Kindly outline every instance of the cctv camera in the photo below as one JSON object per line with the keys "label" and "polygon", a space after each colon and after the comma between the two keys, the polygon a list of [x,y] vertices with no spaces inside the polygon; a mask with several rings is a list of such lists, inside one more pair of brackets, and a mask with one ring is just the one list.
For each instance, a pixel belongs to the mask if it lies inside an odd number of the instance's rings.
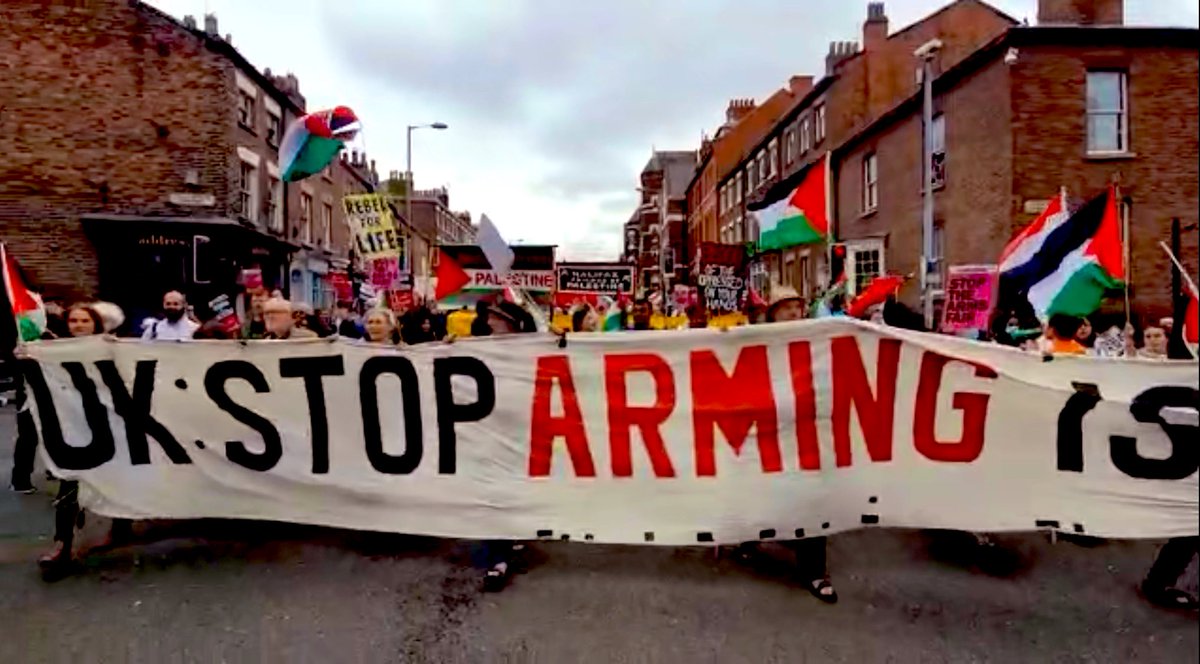
{"label": "cctv camera", "polygon": [[1019,54],[1018,50],[1015,48],[1009,48],[1006,53],[1004,57],[1004,63],[1011,66],[1017,63]]}
{"label": "cctv camera", "polygon": [[937,51],[941,49],[943,44],[940,39],[935,38],[918,47],[914,52],[914,56],[921,59],[927,59],[932,57]]}

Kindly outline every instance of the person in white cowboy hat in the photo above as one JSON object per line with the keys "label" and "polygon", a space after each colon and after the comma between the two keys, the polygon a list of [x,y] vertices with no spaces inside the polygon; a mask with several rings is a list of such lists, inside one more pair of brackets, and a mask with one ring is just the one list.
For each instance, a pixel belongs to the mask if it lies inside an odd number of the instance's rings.
{"label": "person in white cowboy hat", "polygon": [[785,286],[776,286],[771,289],[771,302],[766,311],[767,322],[784,322],[800,320],[806,317],[805,301],[793,288]]}

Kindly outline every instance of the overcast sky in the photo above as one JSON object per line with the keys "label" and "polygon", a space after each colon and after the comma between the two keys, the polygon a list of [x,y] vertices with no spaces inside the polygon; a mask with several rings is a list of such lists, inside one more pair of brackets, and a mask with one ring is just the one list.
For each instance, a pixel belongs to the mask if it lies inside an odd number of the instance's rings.
{"label": "overcast sky", "polygon": [[[559,244],[560,255],[573,259],[615,260],[621,247],[620,228],[634,208],[638,175],[653,149],[696,149],[702,132],[711,132],[721,123],[729,97],[765,98],[794,74],[822,75],[828,41],[859,40],[867,3],[814,0],[413,0],[150,0],[152,4],[178,17],[216,12],[220,29],[256,67],[296,73],[311,110],[342,104],[354,108],[365,127],[354,145],[376,159],[382,176],[405,167],[405,126],[438,121],[451,125],[447,131],[420,130],[414,133],[414,170],[417,187],[449,186],[452,208],[487,214],[510,242]],[[1126,0],[1127,24],[1195,26],[1200,22],[1196,0]],[[892,32],[943,6],[943,0],[892,0],[885,4]],[[1018,19],[1035,20],[1036,0],[998,0],[993,5]]]}

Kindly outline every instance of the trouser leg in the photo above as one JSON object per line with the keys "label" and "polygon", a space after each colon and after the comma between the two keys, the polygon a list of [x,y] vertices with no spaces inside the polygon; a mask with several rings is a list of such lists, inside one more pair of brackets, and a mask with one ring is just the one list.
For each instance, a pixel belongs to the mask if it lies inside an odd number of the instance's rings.
{"label": "trouser leg", "polygon": [[11,481],[12,486],[18,489],[31,487],[38,436],[32,413],[29,409],[17,411],[17,437],[14,447]]}
{"label": "trouser leg", "polygon": [[816,537],[808,539],[795,540],[788,543],[788,547],[794,552],[799,573],[804,580],[813,581],[826,578],[828,572],[827,567],[827,537]]}
{"label": "trouser leg", "polygon": [[1192,558],[1196,554],[1200,545],[1200,536],[1172,538],[1162,547],[1146,578],[1146,585],[1155,588],[1164,588],[1173,586],[1186,569]]}

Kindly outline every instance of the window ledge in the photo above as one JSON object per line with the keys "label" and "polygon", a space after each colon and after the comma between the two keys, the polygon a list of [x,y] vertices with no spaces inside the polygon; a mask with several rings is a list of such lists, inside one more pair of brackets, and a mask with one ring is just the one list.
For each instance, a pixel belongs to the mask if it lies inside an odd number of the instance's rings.
{"label": "window ledge", "polygon": [[1132,152],[1087,152],[1084,158],[1091,161],[1110,161],[1136,159],[1138,155]]}
{"label": "window ledge", "polygon": [[859,219],[866,219],[870,217],[875,215],[878,211],[878,206],[864,211],[860,214]]}

